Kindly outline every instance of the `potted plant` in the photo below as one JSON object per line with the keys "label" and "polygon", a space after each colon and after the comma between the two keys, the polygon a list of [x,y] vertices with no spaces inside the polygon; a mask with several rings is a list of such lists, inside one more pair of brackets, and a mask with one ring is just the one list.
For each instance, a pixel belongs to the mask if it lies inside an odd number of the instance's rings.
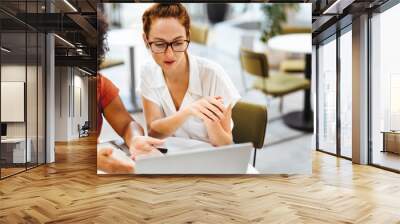
{"label": "potted plant", "polygon": [[287,15],[288,11],[298,11],[299,7],[299,5],[295,3],[287,3],[273,4],[267,3],[262,6],[262,10],[264,13],[266,17],[266,19],[263,30],[262,29],[261,41],[266,42],[272,37],[278,35],[282,33],[282,26],[286,21],[287,23]]}

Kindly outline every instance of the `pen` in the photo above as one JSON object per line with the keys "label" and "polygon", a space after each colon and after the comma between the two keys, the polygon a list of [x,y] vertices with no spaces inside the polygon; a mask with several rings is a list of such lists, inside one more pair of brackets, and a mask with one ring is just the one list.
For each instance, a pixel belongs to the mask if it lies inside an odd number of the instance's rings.
{"label": "pen", "polygon": [[163,148],[157,147],[157,148],[160,152],[164,154],[168,152],[168,149],[167,148]]}

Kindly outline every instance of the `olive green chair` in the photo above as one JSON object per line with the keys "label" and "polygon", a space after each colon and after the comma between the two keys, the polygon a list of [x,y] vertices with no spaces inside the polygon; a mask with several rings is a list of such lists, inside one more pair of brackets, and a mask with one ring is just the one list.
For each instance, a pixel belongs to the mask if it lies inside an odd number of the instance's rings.
{"label": "olive green chair", "polygon": [[266,106],[251,103],[243,102],[239,102],[232,108],[232,118],[234,125],[232,132],[233,138],[234,143],[241,143],[252,142],[254,147],[253,167],[256,163],[256,153],[257,149],[263,148],[266,131],[268,117],[267,110]]}
{"label": "olive green chair", "polygon": [[251,75],[257,77],[253,85],[253,88],[261,91],[265,94],[270,95],[274,97],[280,97],[280,110],[282,113],[283,103],[283,97],[288,94],[301,90],[310,88],[310,81],[302,77],[295,76],[289,75],[285,73],[281,73],[270,76],[269,71],[268,59],[265,53],[252,52],[254,51],[242,48],[240,50],[240,58],[242,69]]}
{"label": "olive green chair", "polygon": [[292,73],[304,73],[305,67],[305,60],[303,59],[284,59],[280,64],[280,70],[281,72]]}
{"label": "olive green chair", "polygon": [[208,26],[204,25],[196,24],[191,24],[190,29],[190,41],[205,45],[207,44],[208,34]]}

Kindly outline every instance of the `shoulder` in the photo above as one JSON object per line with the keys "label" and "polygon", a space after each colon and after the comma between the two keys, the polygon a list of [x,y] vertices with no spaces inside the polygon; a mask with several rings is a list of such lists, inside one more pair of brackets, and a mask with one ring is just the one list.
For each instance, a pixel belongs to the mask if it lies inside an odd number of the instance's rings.
{"label": "shoulder", "polygon": [[100,74],[99,74],[97,78],[98,78],[97,93],[98,91],[98,103],[100,103],[101,107],[104,108],[108,106],[114,98],[115,99],[119,94],[119,89],[113,84],[111,80],[110,80],[106,77]]}
{"label": "shoulder", "polygon": [[107,91],[111,90],[113,91],[117,91],[118,89],[111,80],[110,80],[106,77],[100,74],[98,74],[98,85],[102,91]]}

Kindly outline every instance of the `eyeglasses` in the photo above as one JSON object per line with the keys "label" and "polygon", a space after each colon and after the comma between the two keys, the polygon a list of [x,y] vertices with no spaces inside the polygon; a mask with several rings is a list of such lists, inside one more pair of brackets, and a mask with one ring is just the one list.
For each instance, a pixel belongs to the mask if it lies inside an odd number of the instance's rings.
{"label": "eyeglasses", "polygon": [[178,40],[172,42],[158,41],[150,42],[148,43],[152,52],[155,53],[165,53],[170,45],[172,49],[175,52],[183,52],[187,49],[190,42],[189,40]]}

